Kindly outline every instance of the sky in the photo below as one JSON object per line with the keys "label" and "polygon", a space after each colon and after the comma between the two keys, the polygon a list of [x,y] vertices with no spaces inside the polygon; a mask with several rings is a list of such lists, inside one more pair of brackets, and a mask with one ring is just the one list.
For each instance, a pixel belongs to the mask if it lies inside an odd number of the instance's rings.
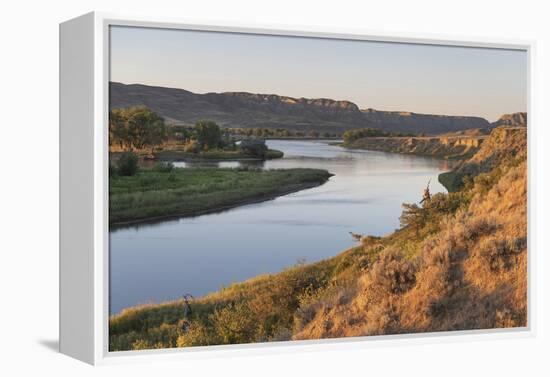
{"label": "sky", "polygon": [[110,59],[110,80],[128,84],[135,83],[184,89],[197,93],[237,91],[310,98],[327,98],[352,101],[362,109],[373,108],[378,110],[399,111],[434,114],[479,116],[491,121],[497,120],[502,114],[527,110],[527,55],[525,51],[380,42],[277,36],[133,27],[112,26],[111,30]]}

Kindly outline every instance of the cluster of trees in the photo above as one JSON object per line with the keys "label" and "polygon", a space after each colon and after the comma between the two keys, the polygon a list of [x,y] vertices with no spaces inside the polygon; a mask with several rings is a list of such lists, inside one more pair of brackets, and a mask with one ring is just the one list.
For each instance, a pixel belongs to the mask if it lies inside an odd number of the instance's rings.
{"label": "cluster of trees", "polygon": [[411,137],[416,135],[409,133],[405,133],[387,132],[379,129],[373,128],[363,128],[361,129],[357,129],[351,130],[344,132],[343,137],[344,143],[350,143],[354,141],[362,138],[371,137]]}
{"label": "cluster of trees", "polygon": [[114,109],[110,111],[109,118],[109,127],[110,137],[109,142],[111,146],[117,146],[126,151],[139,150],[150,148],[152,153],[153,148],[161,145],[169,139],[180,141],[184,143],[190,143],[196,146],[196,151],[201,150],[209,150],[227,146],[229,142],[228,138],[216,123],[212,121],[205,120],[197,122],[194,127],[180,126],[167,127],[163,118],[145,106],[136,106],[133,107]]}
{"label": "cluster of trees", "polygon": [[221,147],[222,133],[220,127],[213,121],[204,120],[196,123],[194,129],[197,142],[201,150],[208,150],[215,149]]}
{"label": "cluster of trees", "polygon": [[131,150],[135,149],[140,150],[147,148],[153,149],[154,147],[162,144],[168,137],[168,132],[163,118],[144,106],[131,107],[111,110],[109,116],[109,130],[110,136],[109,141],[110,145],[116,145],[125,150]]}
{"label": "cluster of trees", "polygon": [[308,137],[317,138],[321,137],[326,138],[336,138],[340,137],[340,133],[324,131],[326,132],[321,132],[313,130],[307,131],[295,131],[282,128],[230,128],[228,130],[231,135],[245,136],[250,137],[275,138],[297,137],[295,138],[303,137]]}
{"label": "cluster of trees", "polygon": [[170,134],[170,138],[185,145],[186,151],[193,152],[198,152],[202,150],[223,149],[230,149],[235,147],[234,143],[229,132],[220,128],[219,125],[212,121],[206,120],[202,120],[197,122],[194,126],[176,125],[171,127]]}

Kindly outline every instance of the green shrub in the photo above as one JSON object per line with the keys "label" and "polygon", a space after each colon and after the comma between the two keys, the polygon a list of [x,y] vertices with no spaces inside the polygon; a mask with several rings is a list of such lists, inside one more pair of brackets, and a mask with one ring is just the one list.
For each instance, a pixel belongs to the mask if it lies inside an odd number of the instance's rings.
{"label": "green shrub", "polygon": [[203,120],[196,123],[194,128],[198,143],[203,150],[209,150],[214,149],[218,147],[222,136],[220,127],[214,121]]}
{"label": "green shrub", "polygon": [[124,176],[132,176],[136,174],[138,170],[138,157],[136,153],[130,152],[126,152],[122,154],[117,162],[117,170],[119,175]]}
{"label": "green shrub", "polygon": [[274,159],[281,158],[285,155],[284,154],[283,152],[278,150],[268,149],[265,154],[265,158],[268,159]]}
{"label": "green shrub", "polygon": [[239,146],[242,151],[247,154],[256,157],[265,158],[268,150],[265,140],[261,139],[246,139],[242,140]]}
{"label": "green shrub", "polygon": [[455,192],[459,190],[463,187],[462,176],[458,174],[454,171],[450,171],[439,174],[438,179],[439,183],[440,183],[450,192]]}

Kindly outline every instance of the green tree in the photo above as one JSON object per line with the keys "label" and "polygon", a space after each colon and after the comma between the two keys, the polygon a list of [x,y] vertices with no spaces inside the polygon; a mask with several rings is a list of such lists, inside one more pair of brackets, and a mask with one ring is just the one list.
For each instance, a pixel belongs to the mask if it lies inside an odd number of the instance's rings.
{"label": "green tree", "polygon": [[132,141],[133,146],[138,149],[143,149],[149,146],[152,150],[157,145],[161,144],[167,138],[167,131],[164,119],[144,106],[140,106],[128,109],[127,110],[126,119],[128,126],[128,132]]}
{"label": "green tree", "polygon": [[220,142],[221,138],[221,131],[219,126],[215,122],[211,121],[204,120],[196,123],[195,130],[198,142],[202,149],[205,150],[217,148]]}
{"label": "green tree", "polygon": [[402,205],[403,211],[399,219],[402,228],[407,227],[413,228],[417,236],[418,236],[420,229],[425,226],[426,217],[426,213],[425,209],[421,207],[416,204],[403,203]]}
{"label": "green tree", "polygon": [[127,127],[125,109],[112,109],[109,114],[109,146],[118,145],[122,149],[131,146],[131,142],[129,139],[129,135]]}
{"label": "green tree", "polygon": [[146,147],[153,147],[162,143],[167,137],[167,129],[162,117],[161,117],[144,106],[137,106],[121,109],[114,109],[110,111],[109,118],[110,145],[118,144],[123,149],[133,149],[131,148],[142,149]]}

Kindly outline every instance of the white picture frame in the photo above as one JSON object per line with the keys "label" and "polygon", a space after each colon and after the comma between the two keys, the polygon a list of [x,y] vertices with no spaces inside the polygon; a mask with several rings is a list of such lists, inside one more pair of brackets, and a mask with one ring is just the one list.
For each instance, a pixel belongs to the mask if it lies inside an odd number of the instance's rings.
{"label": "white picture frame", "polygon": [[526,50],[528,62],[528,113],[534,114],[532,91],[534,41],[460,38],[452,36],[367,32],[360,30],[321,30],[309,27],[291,28],[274,25],[209,24],[186,20],[134,17],[123,15],[92,12],[60,24],[60,352],[91,364],[107,364],[141,360],[195,358],[305,351],[328,348],[341,350],[350,348],[387,346],[397,342],[419,344],[429,342],[470,341],[481,339],[500,339],[512,337],[533,337],[536,332],[534,281],[536,252],[533,241],[535,188],[533,139],[537,125],[531,121],[528,130],[529,156],[528,211],[529,215],[528,260],[528,326],[524,328],[462,331],[333,339],[238,345],[197,347],[186,349],[108,352],[109,245],[108,240],[108,119],[109,26],[130,26],[305,37],[411,43]]}

